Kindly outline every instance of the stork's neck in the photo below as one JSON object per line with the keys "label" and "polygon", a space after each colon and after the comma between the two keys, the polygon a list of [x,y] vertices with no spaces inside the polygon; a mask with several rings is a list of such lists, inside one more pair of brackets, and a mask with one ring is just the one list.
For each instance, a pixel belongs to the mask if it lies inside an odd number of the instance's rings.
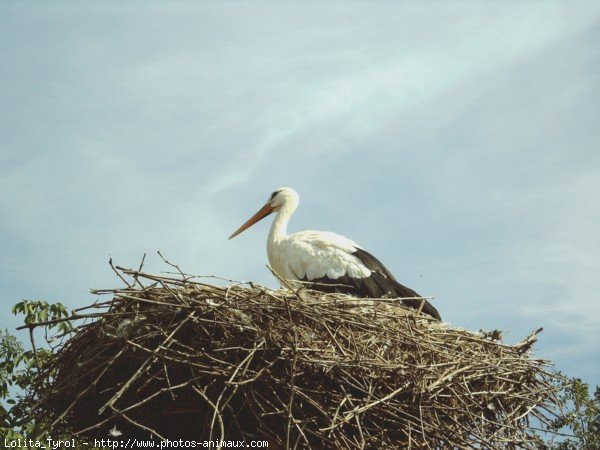
{"label": "stork's neck", "polygon": [[279,241],[287,236],[287,225],[291,216],[296,209],[296,205],[289,205],[283,204],[277,213],[275,218],[272,223],[269,235],[269,241],[272,242]]}

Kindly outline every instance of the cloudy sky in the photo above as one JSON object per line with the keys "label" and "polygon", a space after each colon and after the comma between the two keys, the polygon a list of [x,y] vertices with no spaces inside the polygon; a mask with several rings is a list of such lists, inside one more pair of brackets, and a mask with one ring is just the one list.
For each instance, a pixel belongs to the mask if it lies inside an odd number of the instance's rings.
{"label": "cloudy sky", "polygon": [[538,326],[545,327],[535,354],[555,361],[559,370],[600,384],[600,126],[600,5],[596,2],[461,2],[300,3],[4,2],[0,4],[0,244],[0,326],[13,330],[19,322],[9,314],[10,306],[23,298],[62,302],[71,309],[94,301],[88,289],[120,285],[107,263],[110,255],[119,265],[136,266],[145,252],[149,253],[148,270],[165,270],[155,252],[159,250],[190,272],[276,285],[265,267],[268,220],[229,242],[226,237],[262,205],[274,187],[292,186],[301,194],[301,205],[289,229],[326,229],[348,236],[379,257],[401,282],[434,299],[445,320],[468,329],[505,329],[507,342],[516,342]]}

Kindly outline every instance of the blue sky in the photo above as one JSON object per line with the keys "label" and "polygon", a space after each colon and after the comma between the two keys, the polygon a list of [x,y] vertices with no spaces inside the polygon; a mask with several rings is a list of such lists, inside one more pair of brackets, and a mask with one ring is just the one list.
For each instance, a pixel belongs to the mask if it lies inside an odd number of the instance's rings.
{"label": "blue sky", "polygon": [[600,384],[600,252],[600,101],[600,7],[597,2],[459,2],[300,3],[90,2],[1,2],[0,7],[0,166],[0,326],[12,329],[19,323],[7,311],[22,298],[62,302],[72,309],[93,301],[88,289],[120,285],[107,263],[110,255],[119,265],[136,266],[144,252],[149,253],[148,270],[165,270],[154,251],[159,250],[190,272],[276,285],[265,267],[268,220],[228,243],[227,236],[261,206],[274,187],[291,186],[301,194],[301,205],[289,228],[331,230],[350,237],[380,258],[403,284],[434,298],[435,305],[449,323],[469,329],[505,329],[507,342],[516,342],[538,326],[544,327],[535,355],[555,361],[560,370]]}

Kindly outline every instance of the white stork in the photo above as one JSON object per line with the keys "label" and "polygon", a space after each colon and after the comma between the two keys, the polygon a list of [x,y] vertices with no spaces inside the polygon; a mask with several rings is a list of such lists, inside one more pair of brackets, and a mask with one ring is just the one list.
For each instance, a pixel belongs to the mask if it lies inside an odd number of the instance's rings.
{"label": "white stork", "polygon": [[270,230],[267,242],[268,259],[275,272],[285,279],[318,283],[311,287],[317,290],[350,294],[359,297],[379,298],[386,297],[413,297],[403,301],[409,306],[418,309],[423,302],[423,312],[441,321],[439,313],[428,301],[422,300],[416,292],[400,284],[381,262],[350,239],[331,232],[308,230],[287,235],[287,225],[299,202],[299,195],[292,188],[284,187],[274,191],[264,206],[229,237],[231,239],[273,212],[277,213]]}

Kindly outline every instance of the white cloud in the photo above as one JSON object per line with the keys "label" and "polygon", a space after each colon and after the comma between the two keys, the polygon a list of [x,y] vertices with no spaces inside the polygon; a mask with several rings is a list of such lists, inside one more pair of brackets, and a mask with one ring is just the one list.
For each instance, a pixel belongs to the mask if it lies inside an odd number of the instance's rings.
{"label": "white cloud", "polygon": [[[252,97],[252,90],[263,91],[272,88],[282,101],[259,105],[255,117],[258,139],[243,149],[242,163],[233,160],[210,177],[209,192],[215,193],[246,182],[269,154],[284,146],[287,138],[333,122],[344,123],[346,134],[355,139],[377,132],[389,117],[430,101],[441,94],[466,83],[477,83],[478,79],[528,57],[548,45],[582,31],[591,25],[593,17],[582,13],[565,16],[563,7],[556,3],[543,8],[527,4],[511,8],[500,8],[492,14],[484,9],[473,15],[454,15],[448,11],[433,17],[434,23],[420,29],[413,29],[414,34],[403,40],[379,31],[376,25],[369,29],[361,29],[351,41],[338,42],[339,36],[324,35],[321,28],[314,29],[302,36],[308,47],[318,39],[333,40],[348,51],[328,53],[329,64],[349,68],[323,77],[297,76],[313,61],[314,55],[306,51],[295,54],[285,53],[286,41],[268,50],[279,55],[282,60],[271,72],[264,72],[261,65],[250,65],[243,84],[245,90],[238,91],[239,98]],[[392,41],[385,43],[387,52],[379,51],[382,36]],[[437,26],[438,39],[432,42],[428,35]],[[318,154],[322,149],[302,148],[303,153]],[[331,146],[327,151],[340,152],[344,149]],[[397,21],[406,26],[411,18]],[[283,84],[273,82],[282,79],[287,81]]]}

